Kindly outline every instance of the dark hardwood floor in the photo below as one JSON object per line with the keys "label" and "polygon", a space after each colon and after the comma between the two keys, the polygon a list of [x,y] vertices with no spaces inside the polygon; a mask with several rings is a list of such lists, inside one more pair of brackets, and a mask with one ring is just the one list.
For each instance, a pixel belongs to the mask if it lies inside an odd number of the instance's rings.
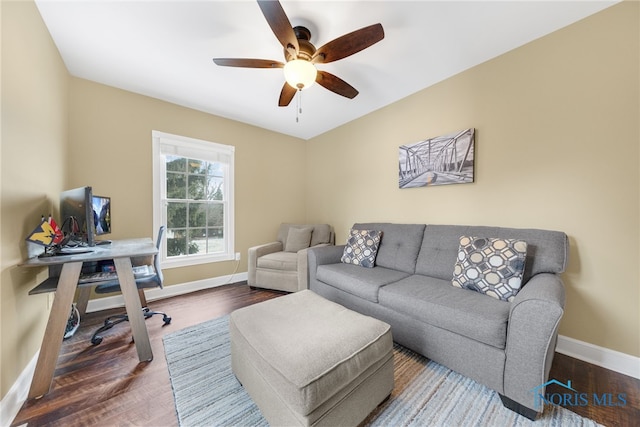
{"label": "dark hardwood floor", "polygon": [[[90,344],[90,337],[106,316],[122,310],[114,310],[88,314],[82,318],[81,326],[75,335],[63,343],[56,370],[51,392],[39,399],[26,401],[11,426],[26,424],[30,426],[177,426],[173,397],[164,354],[162,336],[195,324],[227,314],[238,308],[283,295],[280,291],[252,290],[244,282],[220,287],[149,303],[153,309],[167,312],[173,319],[171,324],[163,327],[161,315],[146,320],[154,356],[153,362],[138,363],[135,346],[131,341],[128,324],[121,324],[106,333],[103,343],[95,347]],[[574,389],[586,392],[610,393],[614,396],[625,393],[626,406],[598,406],[570,407],[571,410],[607,426],[640,426],[640,381],[557,353],[550,376],[564,383],[571,379]],[[562,389],[551,388],[547,391],[562,393]]]}

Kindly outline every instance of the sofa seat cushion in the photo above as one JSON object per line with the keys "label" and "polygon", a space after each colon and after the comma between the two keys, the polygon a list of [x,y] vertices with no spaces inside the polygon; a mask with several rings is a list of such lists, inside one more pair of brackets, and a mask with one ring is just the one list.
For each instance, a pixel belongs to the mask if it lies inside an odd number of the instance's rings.
{"label": "sofa seat cushion", "polygon": [[409,276],[409,274],[402,272],[381,267],[366,268],[342,263],[337,263],[318,266],[316,276],[318,280],[346,292],[372,302],[378,303],[378,290],[383,286],[392,283]]}
{"label": "sofa seat cushion", "polygon": [[413,275],[394,283],[390,284],[381,288],[379,294],[379,301],[381,305],[413,317],[423,322],[501,349],[505,348],[507,325],[511,304],[468,290],[452,287],[450,281],[419,275]]}
{"label": "sofa seat cushion", "polygon": [[291,252],[275,252],[259,257],[257,260],[257,268],[262,268],[286,271],[297,271],[297,253]]}

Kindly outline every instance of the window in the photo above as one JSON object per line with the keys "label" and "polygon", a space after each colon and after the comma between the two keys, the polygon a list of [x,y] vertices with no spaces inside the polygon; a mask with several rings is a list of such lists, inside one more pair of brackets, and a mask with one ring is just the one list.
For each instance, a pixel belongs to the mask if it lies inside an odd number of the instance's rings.
{"label": "window", "polygon": [[166,242],[163,246],[162,255],[163,267],[174,267],[234,259],[234,211],[233,207],[234,147],[190,138],[153,131],[154,230],[163,225],[167,227]]}

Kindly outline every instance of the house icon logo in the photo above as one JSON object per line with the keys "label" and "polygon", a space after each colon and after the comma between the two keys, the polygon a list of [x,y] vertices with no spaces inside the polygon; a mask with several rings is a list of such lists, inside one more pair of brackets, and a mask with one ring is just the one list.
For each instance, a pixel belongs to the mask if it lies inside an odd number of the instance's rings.
{"label": "house icon logo", "polygon": [[539,390],[546,387],[547,386],[552,384],[556,384],[569,390],[574,392],[578,391],[571,387],[571,380],[568,380],[566,384],[563,383],[555,379],[552,379],[530,390],[530,391],[535,393]]}
{"label": "house icon logo", "polygon": [[566,389],[568,395],[570,391],[575,395],[579,395],[578,391],[573,388],[572,385],[571,380],[567,380],[566,384],[559,381],[555,379],[552,379],[530,390],[530,392],[534,393],[534,397],[535,401],[534,406],[538,411],[542,407],[544,402],[548,402],[548,395],[546,396],[543,394],[547,386],[552,384],[556,384]]}

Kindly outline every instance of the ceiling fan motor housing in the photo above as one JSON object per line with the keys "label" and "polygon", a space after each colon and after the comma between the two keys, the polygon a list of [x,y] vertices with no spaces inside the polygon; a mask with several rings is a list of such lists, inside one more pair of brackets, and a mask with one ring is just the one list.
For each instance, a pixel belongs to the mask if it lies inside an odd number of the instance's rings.
{"label": "ceiling fan motor housing", "polygon": [[286,61],[290,61],[294,59],[301,59],[305,60],[310,61],[316,51],[315,47],[310,41],[311,36],[311,32],[307,28],[303,26],[297,26],[293,28],[296,37],[298,41],[299,47],[297,58],[292,55],[287,49],[284,49],[284,53]]}

